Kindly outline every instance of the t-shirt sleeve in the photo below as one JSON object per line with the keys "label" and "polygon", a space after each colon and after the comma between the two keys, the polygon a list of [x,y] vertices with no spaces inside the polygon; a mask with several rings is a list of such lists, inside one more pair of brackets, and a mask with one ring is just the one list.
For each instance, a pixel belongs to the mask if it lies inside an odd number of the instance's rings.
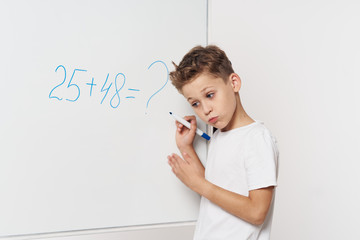
{"label": "t-shirt sleeve", "polygon": [[249,191],[261,188],[277,185],[277,170],[278,152],[276,144],[276,140],[271,136],[269,132],[264,131],[257,134],[251,138],[250,142],[248,155],[245,160],[245,164],[247,177],[248,187]]}

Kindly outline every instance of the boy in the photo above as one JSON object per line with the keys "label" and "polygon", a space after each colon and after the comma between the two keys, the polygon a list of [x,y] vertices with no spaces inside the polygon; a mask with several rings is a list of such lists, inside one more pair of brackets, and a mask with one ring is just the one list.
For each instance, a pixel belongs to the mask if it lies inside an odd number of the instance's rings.
{"label": "boy", "polygon": [[222,50],[215,46],[199,47],[192,48],[184,57],[178,66],[174,64],[176,69],[170,75],[172,83],[187,100],[199,118],[205,122],[218,129],[213,135],[209,146],[206,170],[200,161],[194,149],[193,144],[197,124],[195,116],[186,116],[185,119],[191,123],[191,130],[185,127],[177,121],[176,142],[183,158],[175,154],[168,156],[168,162],[176,176],[188,187],[202,196],[199,215],[194,237],[195,240],[221,239],[225,240],[258,239],[269,239],[272,216],[274,194],[277,178],[277,165],[278,153],[275,141],[271,134],[262,123],[255,121],[247,115],[241,103],[239,93],[241,82],[240,78],[233,70],[231,64],[226,55]]}

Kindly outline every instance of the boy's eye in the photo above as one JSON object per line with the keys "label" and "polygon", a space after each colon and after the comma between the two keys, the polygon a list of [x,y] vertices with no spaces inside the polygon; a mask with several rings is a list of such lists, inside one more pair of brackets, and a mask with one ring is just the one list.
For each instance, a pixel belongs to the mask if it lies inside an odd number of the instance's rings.
{"label": "boy's eye", "polygon": [[199,102],[194,102],[190,105],[193,107],[197,107],[199,104]]}
{"label": "boy's eye", "polygon": [[208,98],[212,98],[214,95],[214,93],[209,93],[205,96]]}

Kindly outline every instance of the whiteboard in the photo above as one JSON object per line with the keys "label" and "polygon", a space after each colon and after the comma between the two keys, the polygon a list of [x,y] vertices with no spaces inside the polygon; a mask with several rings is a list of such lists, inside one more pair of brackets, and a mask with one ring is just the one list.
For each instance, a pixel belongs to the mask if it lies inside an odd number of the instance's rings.
{"label": "whiteboard", "polygon": [[244,106],[250,116],[264,121],[278,140],[280,155],[280,167],[272,231],[272,239],[284,240],[323,239],[331,240],[344,239],[360,239],[358,228],[358,217],[360,210],[359,172],[360,166],[360,106],[360,44],[360,2],[353,0],[313,0],[297,1],[275,0],[271,1],[261,0],[252,1],[248,0],[211,0],[209,7],[209,44],[216,43],[225,50],[243,81],[240,93]]}
{"label": "whiteboard", "polygon": [[[168,111],[174,111],[180,115],[193,114],[185,100],[169,82],[168,73],[173,70],[172,61],[178,63],[186,52],[195,45],[206,44],[207,4],[205,0],[190,1],[161,0],[149,1],[36,1],[1,1],[0,16],[0,71],[1,75],[0,104],[1,113],[0,122],[0,236],[6,236],[164,223],[197,220],[199,197],[186,188],[173,174],[167,163],[167,154],[178,153],[174,139],[175,125]],[[202,160],[206,158],[206,142],[196,137],[196,148]],[[199,127],[205,130],[206,126],[200,122]]]}

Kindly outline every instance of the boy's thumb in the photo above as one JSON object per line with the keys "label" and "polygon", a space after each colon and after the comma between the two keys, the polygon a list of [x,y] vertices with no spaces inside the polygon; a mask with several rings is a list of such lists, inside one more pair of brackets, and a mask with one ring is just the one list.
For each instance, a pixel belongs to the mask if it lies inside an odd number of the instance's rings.
{"label": "boy's thumb", "polygon": [[191,159],[190,155],[185,152],[183,152],[183,156],[185,161],[188,163],[190,163],[192,159]]}
{"label": "boy's thumb", "polygon": [[190,131],[194,136],[196,133],[196,125],[195,120],[191,120],[190,125]]}

